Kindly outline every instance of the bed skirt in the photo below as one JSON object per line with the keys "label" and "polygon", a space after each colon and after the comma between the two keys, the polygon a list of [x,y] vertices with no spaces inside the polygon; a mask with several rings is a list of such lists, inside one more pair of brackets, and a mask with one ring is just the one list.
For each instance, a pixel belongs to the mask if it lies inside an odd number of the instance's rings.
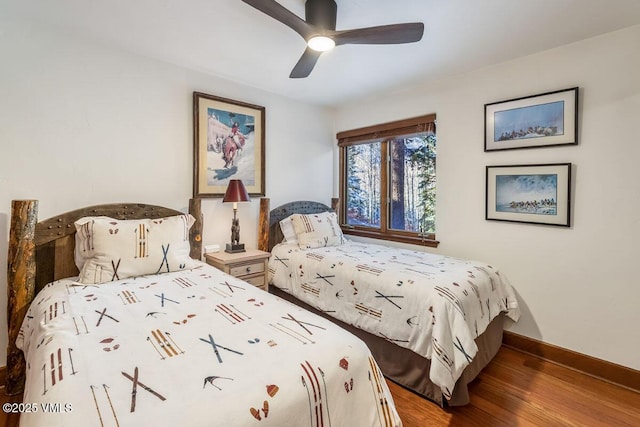
{"label": "bed skirt", "polygon": [[390,380],[442,406],[461,406],[469,403],[468,385],[493,358],[497,353],[502,343],[504,324],[504,313],[497,316],[488,326],[484,333],[475,339],[478,349],[477,355],[465,369],[456,383],[451,399],[447,401],[443,396],[440,388],[431,382],[428,375],[430,368],[431,361],[408,349],[393,344],[381,337],[371,334],[334,318],[301,301],[271,284],[269,292],[314,313],[328,319],[362,339],[367,345],[385,376]]}

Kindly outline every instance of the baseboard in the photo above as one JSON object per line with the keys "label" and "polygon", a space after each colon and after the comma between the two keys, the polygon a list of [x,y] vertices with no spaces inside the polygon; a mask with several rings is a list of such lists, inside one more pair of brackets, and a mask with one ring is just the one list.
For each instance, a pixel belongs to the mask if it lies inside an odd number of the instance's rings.
{"label": "baseboard", "polygon": [[503,345],[544,359],[621,386],[635,391],[640,392],[640,371],[612,363],[570,350],[559,347],[508,331],[504,331],[503,340]]}

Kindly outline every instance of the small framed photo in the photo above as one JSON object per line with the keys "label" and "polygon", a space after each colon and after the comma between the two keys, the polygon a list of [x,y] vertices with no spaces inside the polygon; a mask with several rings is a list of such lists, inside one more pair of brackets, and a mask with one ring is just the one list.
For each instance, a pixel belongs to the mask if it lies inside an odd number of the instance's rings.
{"label": "small framed photo", "polygon": [[193,183],[194,197],[223,197],[230,179],[241,179],[250,196],[264,196],[265,192],[265,108],[260,106],[197,92],[193,93],[194,134],[194,178]]}
{"label": "small framed photo", "polygon": [[570,227],[570,207],[571,163],[558,163],[555,164],[486,166],[486,194],[485,219],[490,220],[506,221]]}
{"label": "small framed photo", "polygon": [[485,104],[485,151],[490,151],[554,146],[578,143],[578,87],[509,100]]}

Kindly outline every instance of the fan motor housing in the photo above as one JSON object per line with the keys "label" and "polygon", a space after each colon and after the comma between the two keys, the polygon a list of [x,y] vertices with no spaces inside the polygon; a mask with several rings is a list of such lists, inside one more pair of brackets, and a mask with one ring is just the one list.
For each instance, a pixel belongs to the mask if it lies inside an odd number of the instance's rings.
{"label": "fan motor housing", "polygon": [[305,19],[308,23],[321,28],[331,30],[335,30],[336,26],[337,4],[332,0],[307,0],[305,4]]}

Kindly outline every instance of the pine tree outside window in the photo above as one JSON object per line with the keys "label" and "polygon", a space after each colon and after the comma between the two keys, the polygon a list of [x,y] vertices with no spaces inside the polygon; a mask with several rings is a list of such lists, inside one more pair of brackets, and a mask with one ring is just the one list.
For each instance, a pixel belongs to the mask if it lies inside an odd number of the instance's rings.
{"label": "pine tree outside window", "polygon": [[338,144],[340,148],[340,157],[341,223],[345,234],[411,243],[435,247],[438,243],[435,238],[436,146],[435,114],[338,133]]}

